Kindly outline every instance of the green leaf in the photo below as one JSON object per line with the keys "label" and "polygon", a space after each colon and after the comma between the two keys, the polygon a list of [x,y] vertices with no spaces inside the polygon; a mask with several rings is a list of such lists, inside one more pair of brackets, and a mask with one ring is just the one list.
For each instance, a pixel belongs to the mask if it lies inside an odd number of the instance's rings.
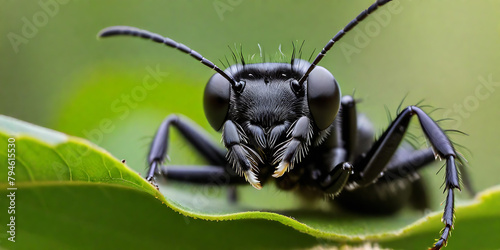
{"label": "green leaf", "polygon": [[[360,244],[364,241],[378,242],[383,247],[411,249],[422,249],[431,245],[442,227],[440,211],[424,215],[406,210],[393,216],[383,217],[371,217],[306,207],[290,193],[281,193],[271,189],[259,191],[246,187],[239,190],[241,201],[237,204],[229,204],[225,198],[228,190],[223,188],[170,183],[161,186],[162,194],[122,162],[113,158],[110,154],[87,141],[0,115],[0,162],[7,162],[8,138],[14,138],[16,152],[15,185],[11,187],[7,181],[8,172],[5,168],[0,172],[0,197],[6,197],[11,192],[15,192],[16,242],[12,243],[6,240],[8,233],[0,240],[0,246],[8,248],[79,248],[86,247],[109,248],[167,247],[178,248],[236,248],[301,248],[321,245]],[[455,229],[449,243],[449,249],[495,249],[500,245],[496,235],[500,228],[500,186],[482,192],[473,201],[463,202],[456,208],[457,219]],[[8,231],[9,216],[1,216],[0,229],[2,233]],[[9,208],[10,200],[1,198],[0,208]],[[315,204],[325,209],[326,201]],[[190,218],[220,221],[194,220]],[[17,187],[14,191],[6,188]],[[290,202],[283,205],[285,199]]]}
{"label": "green leaf", "polygon": [[[65,182],[87,182],[119,185],[134,188],[146,192],[163,200],[162,196],[156,189],[137,174],[115,159],[106,151],[82,139],[71,137],[59,132],[36,126],[5,116],[0,116],[0,146],[3,150],[0,154],[3,159],[7,158],[7,146],[9,137],[15,139],[14,146],[16,158],[15,173],[15,183],[35,185],[40,183]],[[1,171],[0,176],[1,181],[7,181],[7,171]]]}

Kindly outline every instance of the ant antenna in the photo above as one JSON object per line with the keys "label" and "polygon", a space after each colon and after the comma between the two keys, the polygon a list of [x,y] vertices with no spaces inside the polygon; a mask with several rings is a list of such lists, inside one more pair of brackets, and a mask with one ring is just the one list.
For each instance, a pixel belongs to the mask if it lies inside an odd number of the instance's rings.
{"label": "ant antenna", "polygon": [[191,49],[185,45],[177,42],[169,38],[144,30],[139,29],[134,27],[126,26],[112,26],[102,30],[98,33],[98,37],[107,37],[121,35],[132,36],[139,37],[152,40],[153,42],[160,43],[164,44],[170,47],[175,48],[185,53],[190,55],[194,58],[199,61],[203,64],[214,70],[225,78],[231,83],[232,87],[236,87],[237,83],[234,79],[223,71],[213,63],[207,59],[197,52]]}
{"label": "ant antenna", "polygon": [[322,59],[335,43],[341,39],[348,31],[354,28],[357,24],[363,20],[370,14],[374,12],[378,7],[382,6],[391,1],[392,0],[378,0],[367,9],[363,11],[354,19],[350,22],[331,39],[325,46],[317,56],[306,72],[301,78],[298,83],[302,85],[310,73]]}

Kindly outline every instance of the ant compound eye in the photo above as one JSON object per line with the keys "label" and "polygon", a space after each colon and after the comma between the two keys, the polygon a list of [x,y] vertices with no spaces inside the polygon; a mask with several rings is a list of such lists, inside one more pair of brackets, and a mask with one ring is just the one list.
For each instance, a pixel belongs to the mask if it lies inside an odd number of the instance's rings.
{"label": "ant compound eye", "polygon": [[294,93],[298,94],[302,94],[303,90],[304,90],[303,88],[303,84],[300,84],[299,81],[298,81],[294,79],[295,80],[291,80],[290,84],[292,89],[294,92]]}
{"label": "ant compound eye", "polygon": [[309,74],[307,82],[307,95],[310,112],[316,125],[320,130],[324,130],[332,124],[339,110],[340,104],[340,95],[341,97],[340,89],[337,82],[331,73],[323,67],[318,66]]}
{"label": "ant compound eye", "polygon": [[205,88],[204,95],[204,110],[208,121],[213,128],[218,131],[220,130],[224,122],[228,112],[229,106],[230,95],[230,91],[231,85],[229,81],[221,75],[217,73],[212,76],[207,84]]}
{"label": "ant compound eye", "polygon": [[234,89],[237,93],[241,93],[246,85],[246,82],[244,81],[238,81],[240,82],[236,82],[235,86],[234,84]]}

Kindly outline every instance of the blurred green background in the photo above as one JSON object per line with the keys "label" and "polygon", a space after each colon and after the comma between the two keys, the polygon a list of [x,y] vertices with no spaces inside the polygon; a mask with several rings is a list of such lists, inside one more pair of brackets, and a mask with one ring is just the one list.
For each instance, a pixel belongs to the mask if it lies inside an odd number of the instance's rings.
{"label": "blurred green background", "polygon": [[[245,55],[259,54],[258,43],[267,55],[276,55],[279,45],[286,56],[290,57],[292,41],[305,42],[303,49],[306,60],[315,48],[317,53],[333,35],[374,1],[256,1],[234,0],[198,1],[71,1],[66,0],[18,1],[0,0],[0,113],[73,135],[86,138],[103,147],[138,171],[144,172],[148,144],[157,127],[166,116],[172,113],[182,113],[210,131],[216,141],[220,138],[210,127],[203,114],[202,97],[204,85],[213,72],[188,56],[170,48],[135,38],[96,39],[97,31],[111,25],[131,25],[164,35],[189,46],[217,64],[231,54],[228,48],[242,45]],[[369,17],[331,50],[321,63],[335,75],[345,95],[356,91],[356,97],[363,100],[358,106],[374,123],[379,132],[388,125],[385,105],[393,112],[407,93],[406,106],[425,99],[424,103],[442,108],[431,115],[436,119],[453,118],[457,120],[441,123],[444,127],[464,131],[471,136],[452,135],[453,140],[472,151],[461,150],[467,157],[474,186],[480,190],[500,183],[498,166],[500,155],[498,136],[500,94],[500,1],[489,0],[467,1],[439,0],[402,0],[384,8],[377,15]],[[170,152],[172,163],[193,163],[198,161],[185,142],[176,140]],[[444,197],[439,195],[443,176],[442,172],[430,180],[431,186],[437,195],[437,208]],[[439,167],[426,169],[426,174],[432,177]]]}

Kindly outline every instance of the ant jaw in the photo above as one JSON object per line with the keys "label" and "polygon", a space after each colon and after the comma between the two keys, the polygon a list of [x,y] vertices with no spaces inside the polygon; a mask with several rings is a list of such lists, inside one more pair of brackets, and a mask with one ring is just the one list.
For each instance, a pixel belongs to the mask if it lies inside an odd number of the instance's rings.
{"label": "ant jaw", "polygon": [[286,161],[282,161],[276,168],[276,169],[272,177],[278,178],[284,175],[285,172],[289,170],[288,169],[290,165],[290,163]]}
{"label": "ant jaw", "polygon": [[249,170],[245,172],[244,171],[244,176],[247,182],[249,182],[252,186],[258,190],[262,189],[262,186],[259,181],[257,177],[254,172],[251,171],[253,170]]}

